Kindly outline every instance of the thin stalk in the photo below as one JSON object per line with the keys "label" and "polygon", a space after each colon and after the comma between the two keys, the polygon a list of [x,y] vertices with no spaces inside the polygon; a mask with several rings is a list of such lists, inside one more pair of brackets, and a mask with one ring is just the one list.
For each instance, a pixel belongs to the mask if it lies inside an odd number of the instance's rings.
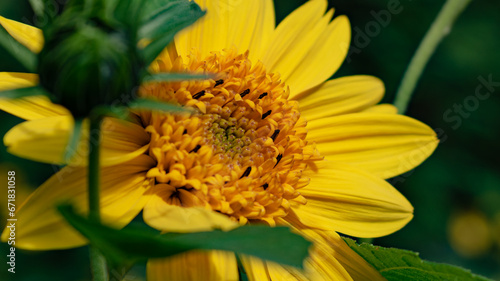
{"label": "thin stalk", "polygon": [[450,31],[454,22],[461,13],[472,0],[448,0],[445,4],[432,24],[418,48],[409,65],[399,87],[394,103],[397,108],[399,113],[403,114],[406,110],[417,83],[427,63],[441,41]]}
{"label": "thin stalk", "polygon": [[[89,206],[89,219],[100,223],[100,162],[99,158],[100,154],[100,131],[102,120],[102,115],[98,114],[91,114],[89,118],[90,120],[89,143],[88,170],[88,184]],[[93,246],[90,246],[90,259],[92,275],[94,281],[108,281],[107,267],[105,259],[98,249]]]}
{"label": "thin stalk", "polygon": [[90,120],[89,145],[88,173],[89,193],[89,219],[93,220],[96,222],[100,222],[100,192],[99,194],[100,177],[100,129],[102,121],[102,117],[98,115],[92,115],[91,113]]}

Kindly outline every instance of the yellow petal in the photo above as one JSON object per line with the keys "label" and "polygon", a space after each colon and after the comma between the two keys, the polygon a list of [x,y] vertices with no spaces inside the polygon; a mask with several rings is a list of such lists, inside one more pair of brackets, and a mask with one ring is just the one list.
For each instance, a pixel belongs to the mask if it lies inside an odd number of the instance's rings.
{"label": "yellow petal", "polygon": [[246,273],[249,280],[250,281],[271,281],[267,268],[266,264],[263,260],[250,256],[241,255],[240,257],[241,261]]}
{"label": "yellow petal", "polygon": [[0,91],[2,91],[20,88],[30,87],[35,86],[38,82],[38,74],[26,73],[4,72],[0,72]]}
{"label": "yellow petal", "polygon": [[351,33],[349,20],[344,16],[339,16],[333,20],[323,32],[312,47],[307,54],[294,69],[290,76],[286,78],[286,82],[290,87],[291,93],[289,98],[293,98],[298,94],[314,87],[322,83],[335,73],[346,57],[350,42]]}
{"label": "yellow petal", "polygon": [[335,257],[346,270],[352,278],[353,280],[360,281],[385,281],[386,279],[374,268],[355,252],[341,239],[339,235],[334,232],[329,232],[330,240],[329,246],[335,251]]}
{"label": "yellow petal", "polygon": [[327,6],[327,2],[323,0],[313,0],[308,2],[297,9],[285,18],[277,27],[269,47],[262,60],[267,69],[271,72],[279,72],[284,82],[289,76],[295,68],[307,54],[320,36],[326,29],[333,14],[333,10],[324,16]]}
{"label": "yellow petal", "polygon": [[[17,99],[10,99],[0,98],[0,109],[14,115],[27,120],[32,120],[46,117],[62,115],[68,115],[69,113],[64,107],[51,103],[47,97],[43,96],[32,96],[34,97],[29,97]],[[10,90],[12,89],[30,87],[35,86],[38,82],[38,74],[22,73],[0,72],[0,91]]]}
{"label": "yellow petal", "polygon": [[258,258],[247,256],[241,256],[241,260],[250,281],[271,280],[276,281],[281,280],[322,281],[337,280],[352,280],[350,276],[337,259],[338,256],[319,234],[312,230],[305,231],[282,219],[279,219],[280,224],[284,224],[293,228],[307,239],[313,242],[314,246],[309,250],[309,256],[304,262],[304,268],[303,270],[270,262],[264,262]]}
{"label": "yellow petal", "polygon": [[[56,204],[67,201],[73,204],[79,213],[86,214],[88,209],[87,192],[87,168],[68,167],[64,168],[49,179],[30,196],[16,212],[16,247],[31,250],[66,249],[81,246],[87,243],[86,239],[70,226],[65,221],[55,208]],[[145,176],[147,169],[153,165],[153,160],[145,155],[127,163],[122,164],[118,167],[114,166],[101,169],[101,215],[104,223],[118,228],[125,226],[138,214],[146,203],[148,198],[144,193],[149,189],[150,185]],[[8,231],[4,230],[1,238],[4,242],[8,236]]]}
{"label": "yellow petal", "polygon": [[229,2],[224,4],[229,6],[227,11],[230,15],[227,44],[225,48],[235,46],[240,53],[244,53],[247,49],[250,51],[249,56],[250,60],[254,63],[261,59],[263,54],[270,42],[274,31],[275,26],[274,5],[272,0],[235,1],[229,0],[224,0],[220,3]]}
{"label": "yellow petal", "polygon": [[303,270],[288,266],[284,266],[271,262],[267,262],[267,268],[271,281],[287,281],[291,280],[304,281],[327,281],[331,280],[342,281],[351,281],[353,280],[342,266],[336,259],[331,248],[316,242],[310,251],[310,256],[305,261]]}
{"label": "yellow petal", "polygon": [[336,232],[332,231],[326,231],[307,229],[302,229],[301,232],[306,238],[316,242],[314,243],[331,250],[329,250],[330,255],[345,269],[353,280],[360,281],[385,281],[386,279],[374,268],[350,248]]}
{"label": "yellow petal", "polygon": [[160,187],[156,186],[154,193],[145,208],[143,213],[144,221],[151,226],[157,229],[168,232],[192,232],[209,231],[215,229],[230,230],[237,227],[237,223],[231,220],[226,216],[216,212],[199,207],[185,207],[170,205],[165,202],[165,193],[167,191]]}
{"label": "yellow petal", "polygon": [[182,31],[176,35],[175,42],[178,54],[186,58],[190,53],[194,47],[199,50],[201,57],[205,57],[212,51],[220,51],[226,48],[236,47],[239,53],[243,53],[250,49],[250,57],[254,58],[264,49],[271,37],[274,29],[274,8],[271,0],[236,1],[226,0],[198,0],[196,1],[207,13],[199,21]]}
{"label": "yellow petal", "polygon": [[[24,122],[12,128],[4,137],[4,142],[9,152],[17,156],[36,161],[54,164],[65,164],[64,155],[66,147],[69,141],[69,136],[73,126],[73,120],[71,116],[56,116]],[[144,130],[141,126],[131,123],[112,118],[106,118],[102,126],[101,157],[101,166],[109,166],[119,164],[135,158],[148,150],[149,135]],[[83,128],[82,136],[73,157],[69,163],[73,166],[83,166],[87,164],[88,144],[88,125],[85,121]]]}
{"label": "yellow petal", "polygon": [[147,280],[152,281],[193,281],[197,280],[210,281],[238,281],[239,279],[236,258],[233,253],[220,251],[191,251],[186,253],[180,254],[169,258],[149,260],[147,267]]}
{"label": "yellow petal", "polygon": [[299,191],[307,200],[306,205],[294,205],[293,208],[298,220],[307,226],[336,231],[357,237],[377,237],[390,234],[398,230],[408,223],[413,217],[413,208],[406,198],[387,182],[381,179],[347,164],[322,161],[318,163],[317,171],[307,170],[304,174],[310,178],[310,184]]}
{"label": "yellow petal", "polygon": [[39,53],[43,47],[44,41],[43,34],[41,30],[35,27],[28,25],[15,21],[0,16],[0,23],[7,31],[10,35],[20,43],[35,53]]}
{"label": "yellow petal", "polygon": [[368,108],[362,111],[362,112],[367,113],[378,113],[393,114],[397,114],[397,108],[391,104],[380,104]]}
{"label": "yellow petal", "polygon": [[416,120],[406,116],[380,113],[364,113],[360,114],[351,114],[314,120],[308,123],[308,139],[317,143],[317,148],[327,159],[338,162],[348,163],[367,170],[382,178],[389,178],[403,173],[412,169],[417,166],[430,156],[438,144],[438,140],[434,131],[426,125]]}
{"label": "yellow petal", "polygon": [[382,99],[384,92],[384,83],[376,77],[360,75],[358,76],[349,76],[335,79],[328,81],[310,93],[305,95],[299,99],[300,114],[310,121],[321,118],[349,113],[358,112],[368,108],[376,104]]}
{"label": "yellow petal", "polygon": [[306,281],[310,280],[305,274],[305,273],[295,268],[281,266],[280,264],[269,262],[266,263],[270,278],[273,281]]}

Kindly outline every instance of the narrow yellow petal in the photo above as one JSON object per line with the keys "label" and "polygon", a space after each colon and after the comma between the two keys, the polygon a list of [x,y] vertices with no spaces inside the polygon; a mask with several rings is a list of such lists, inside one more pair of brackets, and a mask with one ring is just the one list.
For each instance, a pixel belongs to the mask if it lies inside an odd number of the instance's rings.
{"label": "narrow yellow petal", "polygon": [[316,40],[314,45],[307,54],[295,68],[293,73],[285,80],[291,91],[290,97],[293,98],[297,95],[322,83],[335,73],[345,59],[349,48],[351,32],[349,20],[344,16],[339,16],[332,21],[318,39]]}
{"label": "narrow yellow petal", "polygon": [[[34,97],[29,97],[17,99],[10,99],[0,98],[0,109],[14,115],[27,120],[32,120],[47,117],[61,115],[68,115],[69,113],[64,107],[51,103],[47,97],[41,96],[32,96]],[[38,82],[38,75],[35,74],[25,73],[0,72],[0,91],[29,87],[35,86]]]}
{"label": "narrow yellow petal", "polygon": [[249,280],[250,281],[271,281],[267,268],[266,264],[263,260],[250,256],[241,255],[240,257],[241,261],[246,273]]}
{"label": "narrow yellow petal", "polygon": [[397,108],[391,104],[380,104],[368,108],[362,111],[362,112],[367,113],[378,113],[393,114],[397,114]]}
{"label": "narrow yellow petal", "polygon": [[229,20],[231,9],[233,9],[231,1],[205,0],[196,0],[197,4],[204,10],[206,10],[206,14],[200,19],[197,22],[183,30],[176,35],[175,42],[178,54],[183,57],[187,57],[191,52],[194,47],[200,54],[203,57],[207,56],[211,51],[220,50],[227,46],[227,34],[229,27]]}
{"label": "narrow yellow petal", "polygon": [[249,57],[254,64],[258,61],[270,42],[274,31],[275,26],[274,5],[272,0],[237,1],[225,0],[224,2],[228,1],[234,4],[224,4],[229,6],[227,12],[229,16],[228,42],[225,48],[234,46],[241,54],[247,50],[250,50]]}
{"label": "narrow yellow petal", "polygon": [[331,248],[335,257],[339,262],[346,270],[352,278],[353,280],[360,281],[386,281],[386,279],[374,268],[360,256],[349,247],[337,233],[332,231],[326,232],[316,232],[319,240],[320,235],[324,240],[327,246]]}
{"label": "narrow yellow petal", "polygon": [[358,76],[350,76],[334,79],[326,82],[318,88],[298,99],[301,113],[308,121],[326,117],[356,112],[369,108],[379,102],[382,98],[385,90],[383,82],[376,77],[360,75]]}
{"label": "narrow yellow petal", "polygon": [[325,231],[317,229],[312,229],[304,227],[298,220],[293,218],[290,220],[284,223],[300,232],[308,240],[313,241],[315,246],[327,251],[328,254],[321,256],[323,255],[314,254],[321,257],[325,260],[333,259],[337,268],[342,277],[328,279],[331,280],[348,280],[365,281],[385,281],[386,279],[374,268],[360,256],[351,249],[335,231]]}
{"label": "narrow yellow petal", "polygon": [[364,113],[360,114],[351,114],[314,120],[308,123],[308,139],[317,143],[317,148],[327,159],[338,162],[348,163],[367,170],[382,178],[389,178],[403,173],[412,169],[420,164],[431,155],[438,143],[435,132],[428,126],[408,116],[380,113]]}
{"label": "narrow yellow petal", "polygon": [[63,157],[65,148],[68,142],[70,128],[73,124],[73,119],[69,116],[57,116],[27,121],[15,126],[8,132],[4,135],[4,142],[8,152],[17,156],[35,161],[43,162],[51,164],[64,164]]}
{"label": "narrow yellow petal", "polygon": [[307,170],[304,175],[310,177],[310,184],[299,191],[307,200],[307,205],[294,205],[293,209],[299,221],[307,226],[336,231],[357,237],[377,237],[390,234],[398,230],[408,223],[413,216],[413,208],[406,198],[387,182],[381,179],[347,164],[324,161],[318,163],[317,171]]}
{"label": "narrow yellow petal", "polygon": [[216,212],[199,207],[184,207],[172,205],[165,202],[165,190],[158,186],[156,186],[154,193],[146,206],[145,206],[143,214],[144,221],[151,226],[157,229],[168,232],[193,232],[208,231],[216,229],[230,230],[237,227],[237,223],[231,220],[226,216]]}
{"label": "narrow yellow petal", "polygon": [[305,273],[295,268],[289,267],[285,267],[279,264],[270,262],[266,263],[270,278],[273,281],[306,281],[310,280],[305,274]]}
{"label": "narrow yellow petal", "polygon": [[[67,201],[73,204],[78,212],[87,214],[87,168],[80,168],[67,166],[50,178],[31,195],[18,210],[16,214],[17,221],[16,230],[16,247],[24,249],[35,250],[66,249],[81,246],[87,243],[86,239],[70,226],[65,221],[55,208],[57,204]],[[145,155],[130,162],[122,164],[118,167],[114,166],[101,169],[101,214],[103,223],[119,228],[129,223],[141,210],[149,198],[143,194],[151,187],[145,176],[146,170],[153,165],[153,160]],[[8,231],[4,230],[1,238],[4,242],[8,236]]]}
{"label": "narrow yellow petal", "polygon": [[331,247],[327,247],[325,243],[317,243],[313,240],[315,244],[310,251],[309,256],[305,261],[303,270],[288,266],[284,266],[271,262],[267,262],[267,270],[272,281],[287,281],[291,280],[296,281],[326,281],[330,280],[343,281],[351,281],[353,280],[335,257]]}
{"label": "narrow yellow petal", "polygon": [[[56,116],[24,122],[12,128],[4,137],[4,144],[7,146],[8,152],[17,156],[36,161],[59,165],[66,164],[64,157],[66,148],[73,125],[73,120],[71,116]],[[101,166],[110,166],[125,162],[135,158],[148,150],[149,136],[141,126],[131,123],[112,118],[106,118],[102,126],[101,157]],[[73,166],[83,166],[87,164],[88,144],[88,123],[84,122],[82,135],[76,151],[70,160],[69,164]]]}
{"label": "narrow yellow petal", "polygon": [[44,43],[43,34],[41,30],[35,27],[28,25],[15,21],[0,16],[0,23],[7,31],[10,35],[20,43],[35,53],[39,53],[42,48]]}
{"label": "narrow yellow petal", "polygon": [[147,266],[147,280],[152,281],[193,281],[197,280],[210,281],[238,281],[239,279],[236,258],[233,253],[220,251],[191,251],[186,253],[180,254],[169,258],[149,260]]}
{"label": "narrow yellow petal", "polygon": [[306,3],[287,16],[277,27],[267,52],[262,58],[263,63],[270,72],[279,72],[284,82],[289,76],[295,68],[307,54],[320,36],[325,30],[333,14],[333,11],[324,16],[327,6],[327,2],[323,0],[313,0]]}
{"label": "narrow yellow petal", "polygon": [[272,36],[274,29],[275,22],[274,17],[274,8],[271,0],[236,1],[228,0],[196,0],[201,8],[206,10],[205,16],[189,27],[177,34],[175,40],[175,44],[178,54],[183,57],[187,57],[194,48],[199,51],[202,58],[208,55],[213,51],[219,51],[230,48],[235,47],[240,54],[250,50],[250,58],[256,62],[262,52],[266,47]]}
{"label": "narrow yellow petal", "polygon": [[38,74],[26,73],[4,72],[0,72],[0,91],[2,91],[20,88],[30,87],[35,86],[38,82]]}

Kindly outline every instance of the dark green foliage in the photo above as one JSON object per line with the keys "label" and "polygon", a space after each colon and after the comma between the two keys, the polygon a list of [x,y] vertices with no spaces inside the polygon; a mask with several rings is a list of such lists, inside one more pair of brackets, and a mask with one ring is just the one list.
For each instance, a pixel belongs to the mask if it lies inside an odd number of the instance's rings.
{"label": "dark green foliage", "polygon": [[288,227],[243,226],[227,232],[216,230],[208,232],[184,233],[174,233],[160,234],[147,228],[130,226],[122,230],[118,230],[98,224],[76,214],[70,205],[59,206],[59,211],[72,226],[79,231],[95,246],[101,250],[113,264],[119,264],[141,259],[167,257],[195,249],[208,250],[214,249],[234,252],[238,254],[245,254],[276,262],[301,268],[304,260],[308,255],[308,249],[312,244],[299,235],[292,233]]}

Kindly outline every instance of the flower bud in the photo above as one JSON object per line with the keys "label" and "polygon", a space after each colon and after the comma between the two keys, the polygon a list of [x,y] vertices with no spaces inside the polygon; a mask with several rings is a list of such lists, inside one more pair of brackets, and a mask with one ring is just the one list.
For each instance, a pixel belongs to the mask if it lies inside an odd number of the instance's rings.
{"label": "flower bud", "polygon": [[123,95],[131,95],[133,90],[137,85],[139,65],[135,59],[136,55],[127,40],[127,34],[95,20],[80,19],[71,21],[71,24],[57,24],[45,33],[46,41],[44,48],[39,56],[39,72],[41,85],[51,92],[55,103],[59,103],[69,109],[75,117],[80,118],[86,117],[94,107],[101,105],[122,104]]}

